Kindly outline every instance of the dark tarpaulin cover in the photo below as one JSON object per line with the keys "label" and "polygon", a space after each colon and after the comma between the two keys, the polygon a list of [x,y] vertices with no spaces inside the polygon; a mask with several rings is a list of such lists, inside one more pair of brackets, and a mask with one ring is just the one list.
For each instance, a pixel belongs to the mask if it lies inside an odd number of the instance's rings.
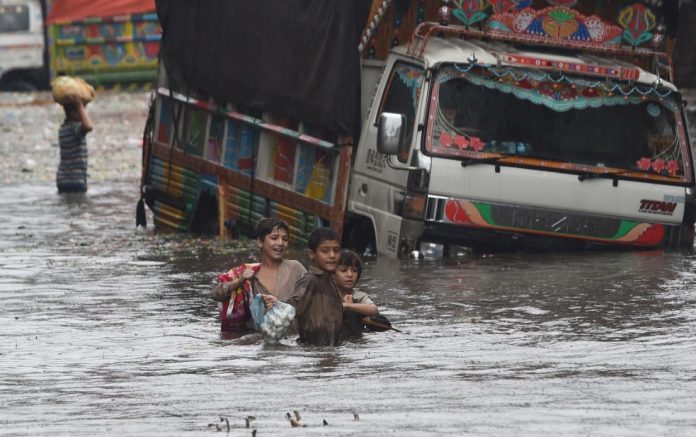
{"label": "dark tarpaulin cover", "polygon": [[674,57],[676,84],[683,88],[696,88],[696,0],[683,1],[679,13],[679,26],[677,32],[676,44]]}
{"label": "dark tarpaulin cover", "polygon": [[200,93],[213,98],[218,103],[234,102],[312,124],[335,133],[353,135],[359,132],[360,100],[360,57],[357,46],[369,11],[370,0],[156,0],[157,11],[163,31],[161,54],[171,84],[179,90]]}

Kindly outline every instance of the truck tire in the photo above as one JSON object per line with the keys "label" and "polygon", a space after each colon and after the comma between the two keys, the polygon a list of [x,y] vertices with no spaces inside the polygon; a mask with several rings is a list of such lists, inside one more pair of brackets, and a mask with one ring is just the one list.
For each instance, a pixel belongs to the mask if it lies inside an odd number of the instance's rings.
{"label": "truck tire", "polygon": [[344,228],[344,232],[343,236],[344,246],[362,255],[369,247],[373,253],[376,247],[375,242],[375,233],[371,222],[364,218],[358,218],[350,221]]}
{"label": "truck tire", "polygon": [[38,91],[39,88],[33,83],[29,81],[22,79],[12,79],[0,85],[0,87],[3,91],[20,92],[27,92]]}

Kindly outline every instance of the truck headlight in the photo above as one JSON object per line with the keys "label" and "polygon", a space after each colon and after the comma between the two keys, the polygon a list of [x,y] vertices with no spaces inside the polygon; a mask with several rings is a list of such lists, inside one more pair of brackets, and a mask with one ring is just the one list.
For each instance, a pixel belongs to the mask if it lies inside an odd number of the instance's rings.
{"label": "truck headlight", "polygon": [[404,201],[403,213],[403,217],[406,218],[422,220],[424,216],[424,213],[426,205],[427,196],[423,194],[410,193],[406,193]]}

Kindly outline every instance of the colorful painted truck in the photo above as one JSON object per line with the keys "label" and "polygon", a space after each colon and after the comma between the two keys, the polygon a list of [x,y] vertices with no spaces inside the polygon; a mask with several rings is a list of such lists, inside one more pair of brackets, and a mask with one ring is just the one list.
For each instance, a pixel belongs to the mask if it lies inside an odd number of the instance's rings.
{"label": "colorful painted truck", "polygon": [[277,216],[291,223],[292,235],[301,242],[318,225],[332,226],[343,236],[343,244],[361,250],[370,247],[384,256],[403,256],[435,247],[444,253],[454,245],[489,251],[502,249],[673,248],[693,246],[695,209],[693,160],[679,91],[671,82],[672,18],[677,14],[672,2],[595,2],[523,0],[397,1],[288,1],[273,8],[236,1],[214,6],[204,1],[158,1],[158,11],[164,34],[160,75],[144,146],[142,195],[153,212],[156,228],[188,232],[212,231],[224,236],[248,231],[261,216]]}
{"label": "colorful painted truck", "polygon": [[145,85],[153,85],[156,79],[159,48],[161,33],[155,10],[154,0],[120,0],[98,1],[53,0],[46,21],[47,25],[49,72],[51,79],[63,74],[80,77],[96,87],[118,88],[141,87]]}
{"label": "colorful painted truck", "polygon": [[78,0],[0,0],[0,88],[23,91],[48,87],[48,82],[57,76],[64,74],[81,77],[97,87],[140,87],[154,84],[157,72],[159,45],[161,34],[153,0],[123,0],[87,2]]}

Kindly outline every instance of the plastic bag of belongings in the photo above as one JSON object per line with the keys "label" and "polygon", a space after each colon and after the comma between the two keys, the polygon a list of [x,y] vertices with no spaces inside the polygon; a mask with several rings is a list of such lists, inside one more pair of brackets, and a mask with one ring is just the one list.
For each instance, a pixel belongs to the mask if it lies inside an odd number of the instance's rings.
{"label": "plastic bag of belongings", "polygon": [[70,104],[72,95],[78,97],[82,102],[85,105],[93,100],[96,94],[94,88],[82,79],[78,77],[60,76],[51,82],[52,93],[54,101],[60,104]]}
{"label": "plastic bag of belongings", "polygon": [[262,335],[265,341],[272,344],[278,343],[284,337],[290,326],[295,318],[296,312],[295,308],[291,305],[280,301],[275,302],[272,308],[265,312],[265,306],[261,295],[257,293],[251,304],[251,313],[258,330]]}

